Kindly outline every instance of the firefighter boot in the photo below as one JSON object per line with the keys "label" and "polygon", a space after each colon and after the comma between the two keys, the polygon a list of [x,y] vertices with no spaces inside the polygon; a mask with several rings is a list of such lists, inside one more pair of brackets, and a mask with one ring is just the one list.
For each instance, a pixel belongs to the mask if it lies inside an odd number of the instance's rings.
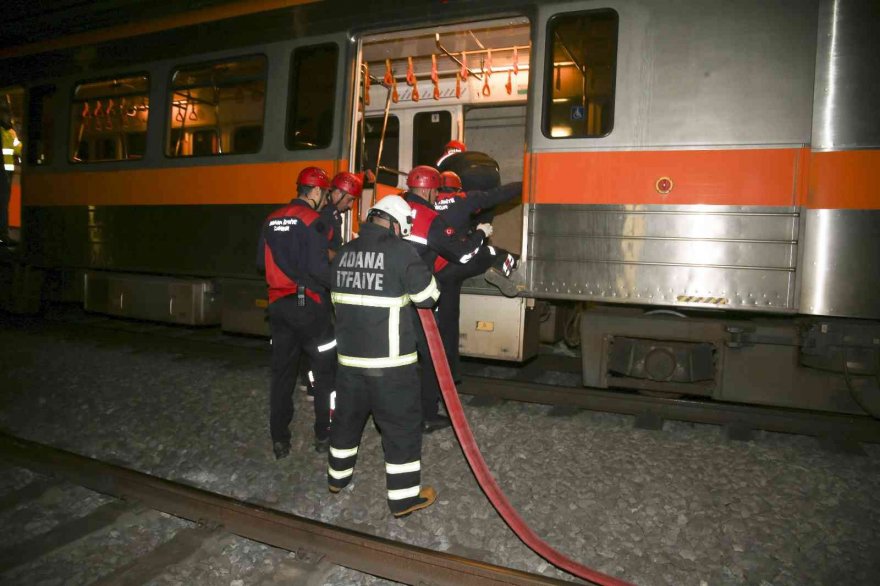
{"label": "firefighter boot", "polygon": [[287,442],[277,441],[273,443],[273,450],[276,461],[285,458],[289,455],[290,451],[290,444]]}
{"label": "firefighter boot", "polygon": [[436,492],[431,486],[426,486],[421,488],[419,495],[417,498],[415,503],[402,511],[393,513],[394,518],[403,518],[414,512],[431,506],[436,501]]}

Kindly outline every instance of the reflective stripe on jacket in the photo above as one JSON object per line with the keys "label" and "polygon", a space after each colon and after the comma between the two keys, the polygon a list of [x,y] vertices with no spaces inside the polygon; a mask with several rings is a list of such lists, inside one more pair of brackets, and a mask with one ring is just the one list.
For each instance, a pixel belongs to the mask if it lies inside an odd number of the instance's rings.
{"label": "reflective stripe on jacket", "polygon": [[412,247],[388,229],[371,223],[361,225],[358,238],[342,246],[332,264],[332,287],[331,296],[336,312],[336,333],[338,362],[342,365],[357,368],[371,369],[390,368],[414,364],[417,360],[415,327],[410,305],[431,308],[440,295],[436,281]]}

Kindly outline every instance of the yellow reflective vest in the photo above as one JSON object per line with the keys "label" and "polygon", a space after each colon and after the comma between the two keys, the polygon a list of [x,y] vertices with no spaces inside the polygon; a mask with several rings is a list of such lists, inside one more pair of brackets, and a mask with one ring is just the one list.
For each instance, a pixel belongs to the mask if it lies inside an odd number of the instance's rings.
{"label": "yellow reflective vest", "polygon": [[2,150],[4,170],[12,173],[15,169],[15,157],[21,157],[22,143],[18,138],[14,129],[7,130],[5,129],[0,129],[0,134],[2,134]]}

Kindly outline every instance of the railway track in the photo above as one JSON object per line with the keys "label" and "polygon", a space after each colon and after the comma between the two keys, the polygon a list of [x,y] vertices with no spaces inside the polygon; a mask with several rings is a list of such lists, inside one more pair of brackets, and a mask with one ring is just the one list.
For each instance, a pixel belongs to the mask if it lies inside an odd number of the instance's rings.
{"label": "railway track", "polygon": [[[880,443],[880,421],[870,417],[726,403],[700,399],[659,397],[643,395],[629,391],[613,391],[576,386],[574,381],[579,381],[580,359],[575,357],[539,356],[534,363],[523,369],[507,366],[496,368],[493,376],[466,374],[458,388],[460,393],[471,396],[475,402],[506,400],[543,404],[565,409],[583,409],[634,416],[634,426],[645,429],[661,429],[665,421],[670,420],[723,426],[728,438],[747,442],[758,431],[789,433],[816,437],[824,449],[846,453],[861,453],[860,443]],[[74,324],[84,326],[130,343],[125,333],[160,337],[174,342],[170,348],[174,351],[245,361],[269,359],[265,340],[224,335],[217,329],[190,329],[160,324],[119,320],[102,316],[85,314],[80,311],[57,314],[49,321],[55,325]],[[547,372],[558,372],[565,384],[542,384],[529,379],[543,380]]]}
{"label": "railway track", "polygon": [[[729,439],[747,441],[759,430],[817,437],[824,449],[847,453],[860,453],[859,442],[880,443],[880,421],[869,417],[716,402],[707,400],[682,398],[676,399],[643,395],[627,391],[611,391],[572,385],[573,368],[579,368],[579,359],[549,356],[544,364],[534,364],[518,373],[516,368],[502,367],[498,376],[465,375],[458,389],[460,393],[474,397],[477,402],[488,400],[509,400],[542,404],[567,409],[583,409],[635,416],[634,425],[644,429],[661,429],[665,420],[672,420],[723,426]],[[265,342],[259,339],[223,335],[219,329],[190,329],[168,325],[121,320],[74,311],[54,314],[47,323],[63,327],[66,323],[105,333],[110,338],[131,343],[126,334],[161,338],[174,341],[166,348],[185,354],[193,353],[229,359],[249,361],[269,358]],[[568,384],[543,384],[528,380],[533,373],[546,373],[558,369]]]}
{"label": "railway track", "polygon": [[[297,558],[305,560],[301,565],[316,576],[326,572],[328,565],[341,566],[401,583],[427,585],[465,585],[505,584],[526,586],[564,584],[568,582],[417,547],[307,519],[203,490],[0,433],[0,459],[12,465],[29,469],[45,477],[0,498],[0,510],[40,496],[60,479],[114,498],[90,513],[46,533],[0,549],[0,579],[20,567],[133,515],[143,516],[150,511],[159,511],[198,524],[177,531],[171,539],[92,582],[101,585],[146,583],[169,566],[182,561],[231,534],[295,553]],[[13,574],[16,581],[27,579]]]}

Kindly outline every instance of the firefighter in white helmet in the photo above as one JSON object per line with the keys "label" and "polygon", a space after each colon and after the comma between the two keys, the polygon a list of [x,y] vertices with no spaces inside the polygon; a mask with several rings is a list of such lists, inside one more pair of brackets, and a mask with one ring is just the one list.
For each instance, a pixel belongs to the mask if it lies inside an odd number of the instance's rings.
{"label": "firefighter in white helmet", "polygon": [[437,496],[433,488],[421,485],[422,414],[419,376],[417,372],[416,325],[411,317],[412,307],[432,307],[440,295],[437,284],[429,269],[412,247],[402,239],[412,232],[413,219],[410,207],[400,196],[387,196],[370,209],[367,223],[361,225],[358,238],[344,245],[333,260],[331,298],[335,306],[338,367],[336,379],[336,396],[332,419],[328,474],[329,492],[337,493],[348,485],[352,478],[363,428],[371,412],[380,431],[384,448],[388,506],[395,517],[402,517],[432,504]]}

